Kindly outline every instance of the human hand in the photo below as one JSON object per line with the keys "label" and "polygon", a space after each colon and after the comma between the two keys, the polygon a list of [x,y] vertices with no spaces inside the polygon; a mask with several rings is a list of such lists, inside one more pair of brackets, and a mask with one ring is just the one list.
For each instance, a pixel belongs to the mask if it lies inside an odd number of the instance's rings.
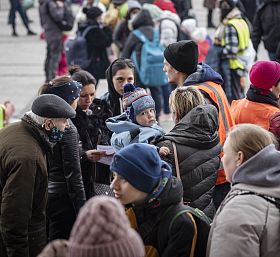
{"label": "human hand", "polygon": [[160,147],[159,151],[159,155],[162,156],[166,156],[171,153],[170,152],[169,148],[168,148],[164,146],[162,147]]}
{"label": "human hand", "polygon": [[94,149],[92,150],[90,150],[86,151],[86,153],[87,159],[93,162],[97,162],[98,161],[103,157],[106,155],[106,151],[102,151]]}

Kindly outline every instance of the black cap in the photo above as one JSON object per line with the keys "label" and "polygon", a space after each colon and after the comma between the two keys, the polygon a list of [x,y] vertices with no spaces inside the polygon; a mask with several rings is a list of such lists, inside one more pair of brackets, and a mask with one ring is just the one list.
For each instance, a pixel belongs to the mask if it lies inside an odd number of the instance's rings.
{"label": "black cap", "polygon": [[184,40],[168,45],[164,52],[164,56],[168,63],[174,68],[178,71],[183,72],[189,75],[195,72],[197,68],[198,60],[198,47],[196,43],[194,41],[190,40]]}
{"label": "black cap", "polygon": [[41,117],[50,118],[73,118],[77,115],[76,114],[75,110],[64,100],[58,96],[51,94],[45,94],[38,96],[33,102],[31,109],[33,113]]}

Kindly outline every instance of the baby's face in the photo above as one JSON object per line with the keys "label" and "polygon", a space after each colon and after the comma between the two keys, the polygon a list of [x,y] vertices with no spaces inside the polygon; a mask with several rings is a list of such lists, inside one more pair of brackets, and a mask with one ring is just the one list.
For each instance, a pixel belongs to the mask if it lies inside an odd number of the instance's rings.
{"label": "baby's face", "polygon": [[142,111],[142,112],[137,115],[136,116],[136,120],[138,124],[145,127],[149,127],[153,125],[156,121],[155,110],[153,108],[149,108]]}

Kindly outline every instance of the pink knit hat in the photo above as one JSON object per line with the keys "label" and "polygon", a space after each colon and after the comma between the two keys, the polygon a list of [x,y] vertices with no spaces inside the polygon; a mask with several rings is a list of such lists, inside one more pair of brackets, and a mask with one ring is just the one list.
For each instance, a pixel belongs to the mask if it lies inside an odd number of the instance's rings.
{"label": "pink knit hat", "polygon": [[90,199],[81,210],[71,232],[69,243],[69,253],[68,257],[144,257],[145,255],[144,245],[140,237],[130,226],[130,224],[123,207],[117,200],[111,197],[103,196],[97,196]]}
{"label": "pink knit hat", "polygon": [[280,65],[278,62],[272,61],[257,61],[252,67],[249,74],[250,80],[253,86],[257,87],[258,88],[266,90],[270,90],[273,86],[277,84],[277,83],[280,79]]}

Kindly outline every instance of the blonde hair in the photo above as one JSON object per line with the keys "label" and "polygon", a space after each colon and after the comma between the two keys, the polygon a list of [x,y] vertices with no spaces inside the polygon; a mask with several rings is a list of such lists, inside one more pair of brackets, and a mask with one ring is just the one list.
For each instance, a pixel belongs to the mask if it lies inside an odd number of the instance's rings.
{"label": "blonde hair", "polygon": [[186,87],[184,86],[182,87],[176,88],[171,94],[169,100],[169,104],[172,111],[172,112],[176,113],[177,117],[178,120],[182,119],[186,114],[194,108],[199,105],[203,105],[206,103],[202,94],[197,88],[190,86]]}
{"label": "blonde hair", "polygon": [[272,133],[257,125],[253,124],[241,124],[236,126],[232,129],[228,135],[228,137],[230,140],[230,146],[232,147],[233,151],[237,153],[239,151],[243,152],[244,156],[244,162],[251,158],[261,150],[267,146],[271,144],[277,144],[276,140]]}

